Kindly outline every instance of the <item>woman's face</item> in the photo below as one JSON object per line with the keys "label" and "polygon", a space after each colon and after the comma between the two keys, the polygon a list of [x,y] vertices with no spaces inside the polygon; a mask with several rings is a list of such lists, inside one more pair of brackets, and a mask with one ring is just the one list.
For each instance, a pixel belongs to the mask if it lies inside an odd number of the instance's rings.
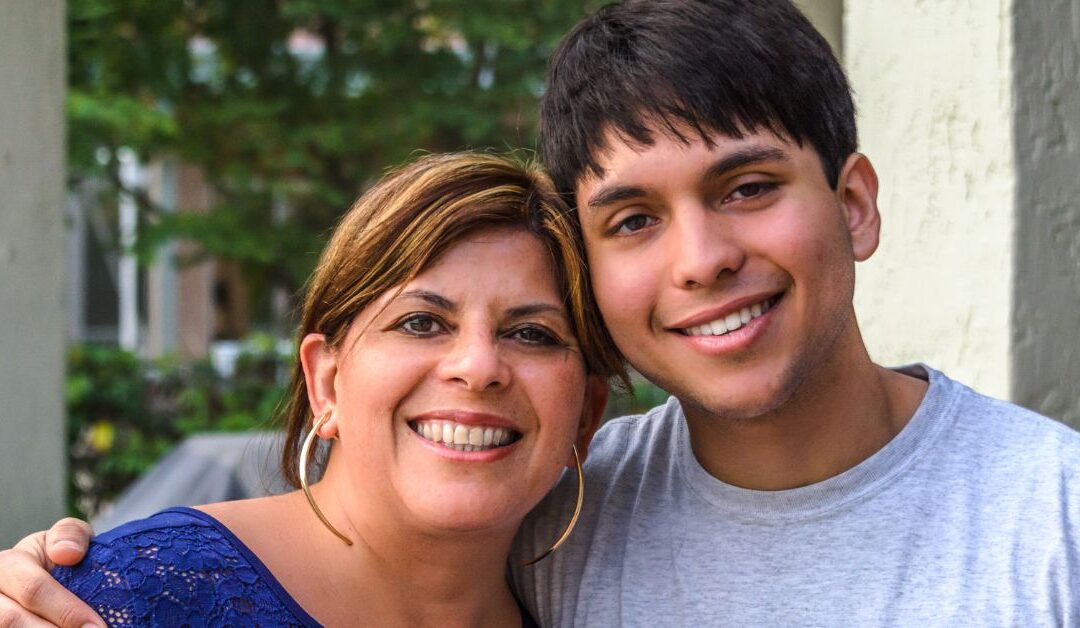
{"label": "woman's face", "polygon": [[315,405],[332,406],[339,442],[334,446],[326,478],[343,475],[357,508],[390,508],[424,526],[462,531],[515,525],[548,490],[572,457],[571,448],[582,426],[595,427],[596,398],[589,400],[586,370],[546,252],[535,237],[520,229],[488,229],[462,240],[411,282],[380,297],[355,318],[341,346],[331,351],[314,335],[316,350],[302,347],[306,366],[314,362]]}

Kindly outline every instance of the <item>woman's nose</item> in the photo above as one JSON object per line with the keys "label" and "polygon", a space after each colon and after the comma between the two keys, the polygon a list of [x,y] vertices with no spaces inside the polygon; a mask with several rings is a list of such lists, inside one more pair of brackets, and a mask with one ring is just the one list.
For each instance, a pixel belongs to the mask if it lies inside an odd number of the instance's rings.
{"label": "woman's nose", "polygon": [[448,354],[444,356],[439,366],[439,373],[441,378],[459,385],[472,392],[477,392],[506,387],[511,381],[511,370],[500,352],[499,338],[492,333],[462,333],[456,337]]}

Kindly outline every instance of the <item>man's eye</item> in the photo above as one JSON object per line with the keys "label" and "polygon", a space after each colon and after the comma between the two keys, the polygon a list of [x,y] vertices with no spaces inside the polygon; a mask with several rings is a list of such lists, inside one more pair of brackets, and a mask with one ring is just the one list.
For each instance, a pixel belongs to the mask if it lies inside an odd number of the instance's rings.
{"label": "man's eye", "polygon": [[529,326],[516,329],[511,332],[510,336],[528,345],[551,346],[559,344],[559,340],[551,333],[540,327]]}
{"label": "man's eye", "polygon": [[401,321],[397,327],[401,330],[412,335],[423,336],[433,335],[443,331],[444,327],[437,319],[432,316],[424,314],[417,314],[409,317]]}
{"label": "man's eye", "polygon": [[727,200],[743,200],[759,196],[768,192],[776,188],[776,184],[768,182],[754,182],[744,184],[735,189]]}
{"label": "man's eye", "polygon": [[613,233],[624,235],[638,231],[654,224],[657,220],[650,216],[643,214],[637,214],[627,217],[618,223]]}

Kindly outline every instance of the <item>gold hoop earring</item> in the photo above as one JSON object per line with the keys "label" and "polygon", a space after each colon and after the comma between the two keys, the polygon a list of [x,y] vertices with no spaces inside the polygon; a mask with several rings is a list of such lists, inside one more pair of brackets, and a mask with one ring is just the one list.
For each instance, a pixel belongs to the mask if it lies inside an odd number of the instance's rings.
{"label": "gold hoop earring", "polygon": [[327,528],[347,545],[351,547],[352,541],[332,525],[320,509],[311,493],[307,478],[308,459],[311,447],[315,441],[319,430],[331,416],[333,410],[329,410],[316,422],[304,441],[300,454],[299,463],[299,478],[302,490],[309,504],[319,519]]}
{"label": "gold hoop earring", "polygon": [[522,562],[521,566],[530,566],[542,560],[550,555],[564,543],[570,535],[574,528],[577,522],[582,509],[583,503],[585,484],[581,460],[575,445],[572,445],[578,482],[578,486],[576,503],[574,511],[570,521],[562,533],[550,548],[538,556],[531,560]]}

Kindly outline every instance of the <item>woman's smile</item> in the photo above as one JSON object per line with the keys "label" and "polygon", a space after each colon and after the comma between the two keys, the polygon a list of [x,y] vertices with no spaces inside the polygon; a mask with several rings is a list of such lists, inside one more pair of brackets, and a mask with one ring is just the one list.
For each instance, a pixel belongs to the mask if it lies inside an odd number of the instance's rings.
{"label": "woman's smile", "polygon": [[507,447],[521,438],[521,434],[513,425],[511,421],[496,415],[455,410],[430,412],[408,422],[409,426],[422,438],[449,450],[461,452],[479,452]]}

